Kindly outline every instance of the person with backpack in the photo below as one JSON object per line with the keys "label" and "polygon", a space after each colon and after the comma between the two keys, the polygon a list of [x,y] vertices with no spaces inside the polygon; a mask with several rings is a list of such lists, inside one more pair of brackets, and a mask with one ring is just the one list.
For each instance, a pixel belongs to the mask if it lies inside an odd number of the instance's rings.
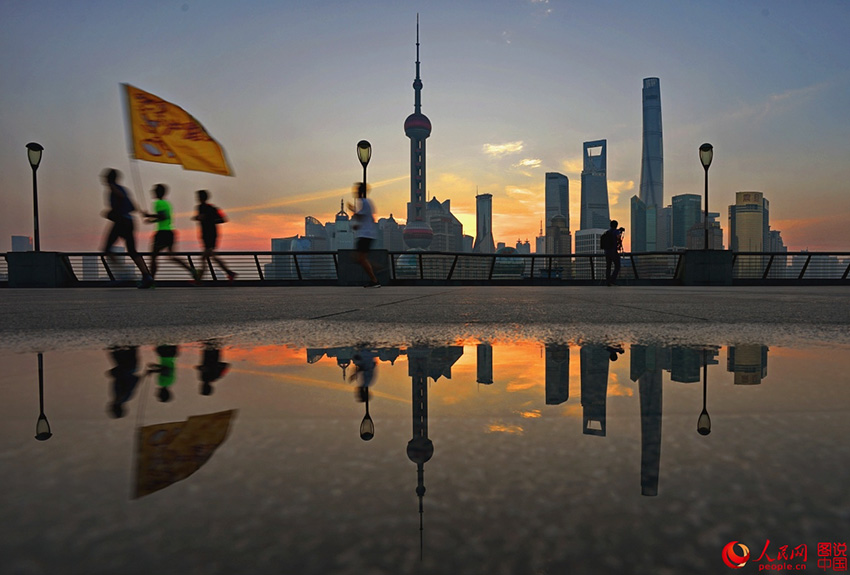
{"label": "person with backpack", "polygon": [[608,286],[616,285],[616,281],[621,267],[620,256],[620,251],[622,251],[622,235],[625,228],[618,228],[619,224],[615,219],[610,222],[610,228],[600,236],[600,247],[604,253],[606,261],[606,282]]}
{"label": "person with backpack", "polygon": [[237,273],[228,268],[224,262],[215,254],[218,235],[217,226],[228,221],[221,210],[208,202],[209,194],[208,190],[198,190],[197,195],[198,202],[197,213],[193,219],[199,222],[200,235],[204,249],[202,255],[202,263],[197,280],[201,280],[207,267],[212,266],[211,259],[215,261],[228,276],[228,280],[232,281],[236,278]]}

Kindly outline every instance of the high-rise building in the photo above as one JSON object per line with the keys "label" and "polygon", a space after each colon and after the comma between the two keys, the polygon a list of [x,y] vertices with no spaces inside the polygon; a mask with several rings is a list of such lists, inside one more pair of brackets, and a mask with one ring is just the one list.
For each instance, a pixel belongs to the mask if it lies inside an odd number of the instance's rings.
{"label": "high-rise building", "polygon": [[545,345],[545,403],[548,405],[559,405],[569,400],[569,377],[570,351],[568,346],[563,344],[554,344],[550,343]]}
{"label": "high-rise building", "polygon": [[610,220],[607,179],[607,140],[583,142],[583,169],[581,175],[581,198],[580,229],[608,228]]}
{"label": "high-rise building", "polygon": [[[591,228],[593,229],[580,230],[575,233],[575,254],[597,254],[602,255],[602,251],[600,247],[600,237],[610,228]],[[603,257],[593,258],[594,266],[592,271],[589,258],[577,258],[575,264],[575,279],[605,279],[605,261]]]}
{"label": "high-rise building", "polygon": [[766,251],[769,246],[769,202],[764,197],[762,192],[751,191],[736,192],[736,203],[729,206],[729,245],[731,250],[735,252],[759,252]]}
{"label": "high-rise building", "polygon": [[589,435],[606,436],[606,421],[609,361],[610,353],[603,344],[585,344],[580,347],[580,369],[581,403],[583,415],[583,433]]}
{"label": "high-rise building", "polygon": [[463,227],[461,222],[451,213],[450,200],[440,202],[433,196],[426,204],[426,218],[433,232],[432,242],[430,246],[430,251],[449,252],[463,252]]}
{"label": "high-rise building", "polygon": [[664,206],[663,179],[663,146],[660,83],[658,78],[651,77],[643,79],[643,136],[641,174],[639,193],[641,200],[648,206],[656,206],[660,208]]}
{"label": "high-rise building", "polygon": [[[723,232],[719,222],[720,212],[708,212],[709,249],[716,250],[723,250]],[[686,249],[691,250],[700,249],[704,249],[705,245],[705,227],[701,219],[688,230],[686,242]]]}
{"label": "high-rise building", "polygon": [[485,193],[476,195],[476,234],[475,241],[473,245],[473,252],[478,253],[495,253],[495,244],[492,232],[492,194]]}
{"label": "high-rise building", "polygon": [[33,241],[31,237],[27,236],[15,235],[11,235],[11,252],[22,252],[33,251]]}
{"label": "high-rise building", "polygon": [[411,147],[410,162],[411,185],[410,200],[407,207],[407,221],[403,235],[406,245],[411,249],[428,249],[432,241],[433,233],[427,220],[426,213],[426,140],[430,135],[432,127],[429,119],[421,111],[421,98],[422,82],[420,78],[419,43],[419,23],[417,15],[415,78],[413,85],[415,95],[414,106],[414,113],[407,118],[404,124],[405,133],[410,140]]}
{"label": "high-rise building", "polygon": [[[658,78],[645,78],[643,82],[642,100],[643,104],[641,177],[639,191],[639,202],[632,200],[631,205],[632,211],[631,252],[639,252],[664,250],[669,247],[663,237],[658,237],[659,228],[657,218],[663,213],[664,204],[663,179],[663,145],[661,111],[660,83]],[[665,231],[664,222],[662,222],[661,231]]]}
{"label": "high-rise building", "polygon": [[630,199],[631,229],[631,253],[647,252],[647,227],[646,204],[636,195]]}
{"label": "high-rise building", "polygon": [[755,385],[760,384],[763,378],[767,377],[768,347],[764,345],[752,344],[742,344],[735,346],[728,346],[727,351],[727,372],[734,372],[734,385]]}
{"label": "high-rise building", "polygon": [[[568,236],[570,231],[569,222],[569,181],[566,175],[555,172],[547,172],[545,176],[545,211],[546,249],[547,253],[569,253],[571,246],[567,246],[566,251],[551,251],[556,246],[562,246],[564,233]],[[561,223],[554,232],[558,235],[557,239],[551,237],[550,231],[553,227],[553,219],[559,216],[562,218]]]}
{"label": "high-rise building", "polygon": [[476,379],[477,383],[489,385],[493,383],[493,349],[491,344],[487,343],[481,343],[477,345],[477,375]]}
{"label": "high-rise building", "polygon": [[524,243],[518,238],[515,249],[516,249],[516,253],[521,254],[531,254],[531,246],[529,241],[527,238]]}
{"label": "high-rise building", "polygon": [[378,227],[378,242],[376,242],[376,249],[384,249],[397,252],[405,250],[403,238],[403,227],[396,221],[391,213],[388,218],[380,218],[377,223]]}
{"label": "high-rise building", "polygon": [[668,207],[658,208],[656,212],[656,242],[655,251],[668,251],[672,246],[672,206],[666,206]]}
{"label": "high-rise building", "polygon": [[688,232],[695,224],[699,224],[703,218],[703,214],[701,210],[702,202],[701,196],[694,194],[681,194],[672,197],[672,219],[671,248],[680,250],[687,248],[687,238]]}

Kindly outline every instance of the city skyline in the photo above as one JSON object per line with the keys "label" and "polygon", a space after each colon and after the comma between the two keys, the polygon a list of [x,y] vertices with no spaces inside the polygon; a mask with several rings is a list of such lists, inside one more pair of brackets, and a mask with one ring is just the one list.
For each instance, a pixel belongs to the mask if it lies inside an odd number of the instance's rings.
{"label": "city skyline", "polygon": [[[460,6],[439,2],[421,10],[423,109],[436,128],[429,138],[427,199],[448,199],[466,234],[475,235],[475,193],[493,194],[493,238],[508,245],[534,237],[545,214],[545,172],[561,172],[574,182],[580,181],[583,141],[607,139],[610,217],[629,223],[629,198],[639,192],[641,161],[641,88],[644,78],[659,77],[663,89],[665,197],[702,193],[703,173],[696,151],[705,140],[716,147],[710,174],[711,211],[725,214],[738,191],[759,191],[771,199],[771,221],[791,250],[842,250],[850,244],[846,190],[850,169],[846,164],[850,76],[844,64],[843,31],[850,22],[850,8],[839,2],[820,2],[817,10],[795,5],[721,3],[709,6],[656,4],[655,9],[612,1],[601,24],[598,9],[540,0],[501,2],[495,10],[477,1]],[[120,84],[126,81],[188,110],[226,150],[236,177],[221,177],[142,161],[137,164],[143,190],[135,190],[137,201],[148,208],[150,187],[161,180],[170,186],[181,237],[178,249],[197,249],[192,214],[195,189],[210,189],[212,200],[229,215],[220,249],[268,249],[269,239],[302,233],[305,215],[328,221],[361,173],[354,146],[362,138],[373,144],[368,174],[378,217],[403,216],[410,196],[409,144],[400,125],[410,112],[411,65],[415,60],[416,9],[379,2],[354,10],[342,4],[293,8],[257,1],[250,8],[219,3],[187,3],[153,7],[4,3],[0,14],[9,29],[0,41],[2,119],[0,251],[9,251],[11,235],[32,236],[31,172],[25,157],[25,143],[36,140],[46,148],[38,173],[41,249],[97,251],[105,228],[100,170],[110,165],[123,171],[125,184],[136,189],[128,159]],[[579,196],[575,187],[570,197],[570,229],[578,230]],[[581,55],[589,44],[596,48],[593,67]],[[150,228],[139,225],[137,237],[146,246]]]}

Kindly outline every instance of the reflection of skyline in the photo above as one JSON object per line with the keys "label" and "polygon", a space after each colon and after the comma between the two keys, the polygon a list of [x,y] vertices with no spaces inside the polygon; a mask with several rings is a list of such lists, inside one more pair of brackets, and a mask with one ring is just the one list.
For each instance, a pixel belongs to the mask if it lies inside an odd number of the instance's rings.
{"label": "reflection of skyline", "polygon": [[734,385],[759,385],[763,378],[767,377],[768,347],[764,345],[750,344],[740,344],[733,346],[729,346],[727,353],[727,372],[734,372]]}

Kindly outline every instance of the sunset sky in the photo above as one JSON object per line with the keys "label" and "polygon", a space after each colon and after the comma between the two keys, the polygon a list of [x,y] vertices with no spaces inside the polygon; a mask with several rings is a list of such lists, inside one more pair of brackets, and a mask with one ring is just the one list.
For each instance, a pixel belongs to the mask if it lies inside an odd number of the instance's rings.
{"label": "sunset sky", "polygon": [[409,143],[402,124],[413,108],[416,14],[420,14],[423,110],[434,126],[427,144],[427,196],[449,199],[467,234],[475,236],[475,191],[493,194],[495,241],[535,240],[543,214],[544,172],[559,171],[570,177],[571,229],[578,230],[582,142],[607,138],[610,214],[629,227],[629,198],[638,192],[641,156],[641,91],[643,77],[660,77],[665,159],[665,204],[677,193],[703,193],[703,171],[696,152],[703,141],[713,143],[716,156],[709,172],[711,211],[720,211],[726,247],[728,207],[736,191],[761,190],[770,202],[772,228],[780,230],[790,250],[850,250],[850,67],[847,63],[850,4],[845,1],[597,1],[521,0],[401,2],[156,1],[6,0],[0,4],[0,105],[0,252],[11,249],[10,235],[33,235],[31,174],[24,145],[33,140],[46,148],[38,173],[41,250],[98,250],[107,221],[100,217],[105,195],[98,176],[105,166],[122,170],[125,184],[133,189],[120,84],[124,81],[184,108],[226,149],[235,177],[185,171],[178,166],[136,162],[142,189],[134,192],[149,207],[149,188],[158,181],[170,185],[183,249],[197,249],[191,216],[195,190],[206,188],[231,219],[222,231],[222,250],[270,249],[270,238],[304,233],[304,216],[330,221],[362,172],[354,149],[360,138],[371,141],[374,153],[367,172],[378,214],[404,220],[409,193]]}

